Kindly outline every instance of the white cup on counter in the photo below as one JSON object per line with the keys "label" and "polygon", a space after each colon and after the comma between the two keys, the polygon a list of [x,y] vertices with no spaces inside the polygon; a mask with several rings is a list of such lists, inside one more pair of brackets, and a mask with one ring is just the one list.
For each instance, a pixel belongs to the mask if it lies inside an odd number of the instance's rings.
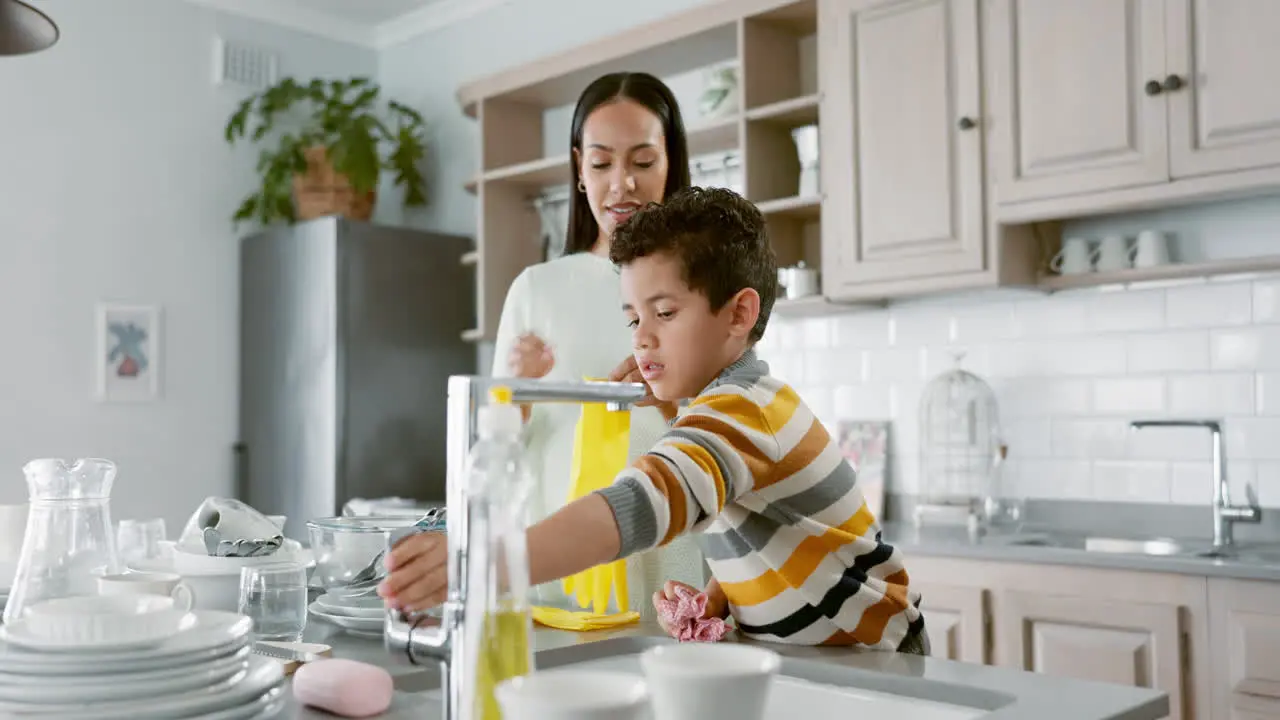
{"label": "white cup on counter", "polygon": [[106,575],[98,578],[98,594],[104,596],[137,595],[158,595],[173,598],[175,608],[184,611],[189,611],[195,606],[195,593],[188,584],[184,582],[181,576],[173,573],[151,572],[133,572],[129,573]]}
{"label": "white cup on counter", "polygon": [[682,643],[656,646],[642,653],[640,661],[652,698],[653,717],[663,720],[703,720],[714,717],[733,718],[737,720],[763,720],[771,687],[781,665],[781,659],[777,652],[762,647],[735,643]]}
{"label": "white cup on counter", "polygon": [[1061,249],[1050,262],[1050,268],[1053,272],[1063,275],[1077,275],[1091,272],[1093,268],[1094,254],[1087,239],[1079,237],[1070,237],[1063,240]]}
{"label": "white cup on counter", "polygon": [[1170,263],[1169,246],[1168,238],[1161,230],[1143,230],[1138,236],[1133,251],[1133,266],[1139,268],[1148,268],[1160,266]]}
{"label": "white cup on counter", "polygon": [[496,687],[495,692],[504,720],[649,720],[650,697],[643,678],[630,673],[585,669],[556,669],[535,672],[504,681]]}

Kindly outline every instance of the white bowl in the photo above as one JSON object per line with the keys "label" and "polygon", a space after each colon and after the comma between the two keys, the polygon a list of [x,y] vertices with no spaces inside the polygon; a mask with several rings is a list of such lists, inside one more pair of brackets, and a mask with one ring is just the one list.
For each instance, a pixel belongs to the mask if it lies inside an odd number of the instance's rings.
{"label": "white bowl", "polygon": [[310,565],[310,556],[297,541],[286,539],[280,548],[270,555],[255,557],[221,557],[208,555],[206,551],[194,552],[176,544],[173,549],[172,571],[185,576],[198,575],[234,575],[238,576],[242,567],[256,566],[288,562],[298,562]]}
{"label": "white bowl", "polygon": [[504,681],[496,687],[495,694],[501,708],[503,720],[644,720],[649,717],[649,693],[642,678],[634,674],[597,670],[558,669],[538,672]]}
{"label": "white bowl", "polygon": [[191,624],[194,618],[187,612],[175,609],[173,597],[147,594],[109,596],[82,596],[52,599],[36,603],[27,608],[22,619],[27,631],[33,636],[59,644],[110,645],[156,641],[172,636]]}
{"label": "white bowl", "polygon": [[761,720],[764,716],[769,690],[781,664],[780,655],[763,647],[731,643],[684,643],[657,646],[642,653],[640,660],[652,697],[654,717],[664,720],[703,720],[710,717],[731,717],[737,720]]}

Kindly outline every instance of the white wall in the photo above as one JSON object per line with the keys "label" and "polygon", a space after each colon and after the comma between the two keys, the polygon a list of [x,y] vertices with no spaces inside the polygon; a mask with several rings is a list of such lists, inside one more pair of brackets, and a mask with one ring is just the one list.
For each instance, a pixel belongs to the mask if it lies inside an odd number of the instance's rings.
{"label": "white wall", "polygon": [[[0,294],[4,338],[0,369],[5,389],[0,404],[0,503],[26,500],[21,468],[29,458],[99,456],[115,460],[121,468],[113,498],[114,517],[163,516],[174,534],[203,497],[232,491],[230,448],[236,433],[238,355],[237,240],[228,218],[253,179],[254,150],[228,150],[221,131],[242,92],[212,84],[211,49],[215,32],[278,50],[281,74],[320,75],[377,74],[375,52],[226,16],[176,0],[49,0],[39,3],[62,27],[60,44],[41,54],[0,59]],[[94,304],[104,300],[160,305],[164,313],[162,400],[146,405],[106,405],[93,401]]]}

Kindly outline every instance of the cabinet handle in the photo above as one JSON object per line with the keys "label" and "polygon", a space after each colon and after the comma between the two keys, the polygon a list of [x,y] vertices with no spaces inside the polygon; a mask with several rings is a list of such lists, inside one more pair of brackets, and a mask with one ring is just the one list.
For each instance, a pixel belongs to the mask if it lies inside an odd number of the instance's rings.
{"label": "cabinet handle", "polygon": [[1152,96],[1158,95],[1164,90],[1164,86],[1157,80],[1150,80],[1145,85],[1145,91],[1147,95]]}
{"label": "cabinet handle", "polygon": [[1178,75],[1172,74],[1167,76],[1163,84],[1163,90],[1170,92],[1174,92],[1186,86],[1186,82]]}
{"label": "cabinet handle", "polygon": [[961,130],[969,130],[974,128],[977,124],[975,120],[967,116],[960,118],[957,124]]}

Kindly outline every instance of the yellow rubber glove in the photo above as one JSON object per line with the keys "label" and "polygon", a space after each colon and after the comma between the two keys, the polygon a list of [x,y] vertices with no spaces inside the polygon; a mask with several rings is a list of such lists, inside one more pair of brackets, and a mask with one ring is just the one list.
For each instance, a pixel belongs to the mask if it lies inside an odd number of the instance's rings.
{"label": "yellow rubber glove", "polygon": [[[626,467],[629,453],[630,411],[609,411],[603,403],[584,404],[577,426],[572,466],[571,486],[568,501],[572,501],[611,484],[616,476]],[[603,615],[607,611],[610,595],[614,596],[619,612],[629,611],[626,561],[620,560],[592,568],[562,580],[564,592],[574,598],[580,608],[592,607],[597,615]],[[597,381],[602,379],[586,377],[586,381]]]}

